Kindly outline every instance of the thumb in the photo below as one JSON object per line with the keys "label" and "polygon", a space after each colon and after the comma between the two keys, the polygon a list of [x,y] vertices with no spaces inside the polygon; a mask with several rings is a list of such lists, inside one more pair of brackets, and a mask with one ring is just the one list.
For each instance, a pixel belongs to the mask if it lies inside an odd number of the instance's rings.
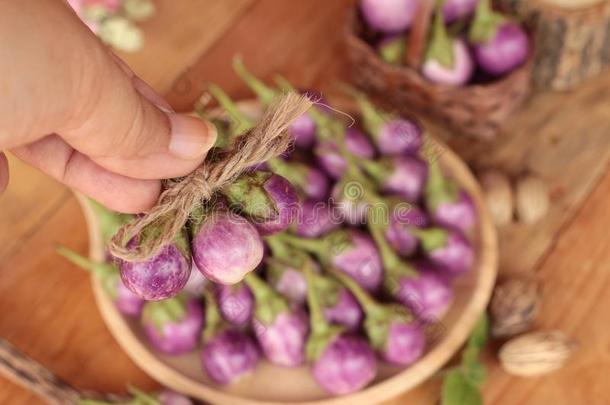
{"label": "thumb", "polygon": [[174,113],[169,105],[119,59],[94,41],[101,49],[91,57],[75,94],[73,113],[68,120],[57,132],[68,144],[108,170],[131,177],[145,179],[154,179],[175,177],[187,174],[198,166],[216,140],[216,129],[212,124],[191,116]]}

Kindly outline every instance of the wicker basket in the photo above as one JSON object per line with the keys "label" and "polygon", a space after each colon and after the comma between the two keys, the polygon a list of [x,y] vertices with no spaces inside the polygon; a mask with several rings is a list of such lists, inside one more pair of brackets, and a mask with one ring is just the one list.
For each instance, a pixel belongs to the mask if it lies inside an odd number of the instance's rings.
{"label": "wicker basket", "polygon": [[[348,56],[351,62],[350,69],[354,83],[379,100],[381,104],[405,114],[415,111],[425,114],[436,120],[441,120],[452,129],[464,134],[484,139],[493,138],[510,115],[520,106],[530,90],[530,84],[532,60],[502,78],[491,82],[458,87],[434,84],[425,79],[414,66],[420,66],[421,56],[415,55],[407,56],[412,62],[407,66],[393,66],[383,61],[365,39],[369,34],[356,10],[352,7],[346,21],[346,45]],[[425,36],[431,17],[431,9],[419,12],[417,27],[413,27],[408,49],[421,53]]]}
{"label": "wicker basket", "polygon": [[564,90],[574,88],[586,79],[597,75],[610,66],[610,0],[573,1],[571,7],[561,6],[550,0],[498,0],[499,4],[503,5],[522,18],[528,20],[540,35],[536,37],[533,79],[535,87],[543,89]]}

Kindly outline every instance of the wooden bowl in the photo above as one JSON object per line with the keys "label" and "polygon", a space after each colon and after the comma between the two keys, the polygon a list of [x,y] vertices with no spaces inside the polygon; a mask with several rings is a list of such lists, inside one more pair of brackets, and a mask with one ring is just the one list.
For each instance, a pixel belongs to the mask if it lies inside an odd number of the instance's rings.
{"label": "wooden bowl", "polygon": [[[445,172],[449,172],[472,197],[479,214],[479,222],[471,239],[477,253],[475,263],[471,271],[459,277],[455,283],[455,300],[446,316],[441,319],[433,340],[424,356],[411,367],[404,369],[382,364],[375,381],[363,390],[349,395],[333,397],[322,390],[311,377],[307,367],[285,368],[272,365],[265,361],[261,362],[255,372],[232,385],[222,386],[211,382],[202,370],[200,356],[198,352],[179,356],[167,356],[154,351],[147,342],[139,323],[120,314],[96,278],[92,277],[92,284],[99,309],[108,327],[118,342],[135,363],[146,373],[167,387],[213,404],[252,405],[290,404],[311,405],[370,405],[390,399],[414,387],[434,374],[459,350],[486,307],[494,285],[497,268],[497,243],[495,229],[486,208],[481,191],[475,179],[465,164],[443,143],[436,141],[440,151],[440,163]],[[88,225],[90,240],[90,254],[93,260],[104,260],[104,251],[96,219],[85,199],[79,198],[83,207]],[[243,111],[251,111],[255,115],[256,105],[242,104]]]}

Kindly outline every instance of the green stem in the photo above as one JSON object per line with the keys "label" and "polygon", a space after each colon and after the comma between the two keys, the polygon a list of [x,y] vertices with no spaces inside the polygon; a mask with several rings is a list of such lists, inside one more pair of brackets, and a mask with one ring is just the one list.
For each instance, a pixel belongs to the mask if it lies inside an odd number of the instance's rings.
{"label": "green stem", "polygon": [[244,279],[244,282],[249,286],[257,301],[259,300],[263,300],[271,296],[276,295],[272,288],[268,285],[257,275],[253,273],[249,273]]}
{"label": "green stem", "polygon": [[57,253],[59,254],[80,268],[92,272],[98,276],[103,277],[113,273],[117,271],[116,267],[112,264],[101,262],[95,262],[67,248],[59,245],[56,249]]}
{"label": "green stem", "polygon": [[355,99],[361,112],[364,126],[367,132],[373,136],[376,137],[379,132],[381,127],[387,122],[390,117],[379,110],[375,106],[365,94],[356,90],[349,86],[345,86],[346,89]]}
{"label": "green stem", "polygon": [[219,310],[215,295],[212,289],[208,286],[204,291],[205,309],[205,326],[203,334],[204,343],[208,341],[212,338],[219,332],[222,327],[224,323],[221,315]]}
{"label": "green stem", "polygon": [[470,40],[475,43],[485,43],[495,36],[499,25],[505,21],[505,17],[500,14],[493,11],[490,0],[479,0],[470,28],[468,35]]}
{"label": "green stem", "polygon": [[315,255],[323,262],[326,260],[327,253],[328,249],[327,244],[324,240],[311,239],[300,237],[285,233],[277,234],[277,237],[296,248],[304,250]]}
{"label": "green stem", "polygon": [[121,226],[130,221],[134,217],[131,215],[117,213],[108,209],[93,199],[87,198],[87,200],[99,224],[102,236],[104,242],[107,242],[114,236]]}
{"label": "green stem", "polygon": [[278,94],[275,90],[266,85],[261,81],[246,68],[241,57],[235,56],[233,59],[233,68],[236,73],[257,96],[264,105],[268,105],[275,99]]}
{"label": "green stem", "polygon": [[355,281],[350,277],[339,271],[334,268],[330,270],[333,276],[337,278],[356,298],[359,302],[368,316],[374,313],[376,313],[382,310],[382,305],[377,302]]}
{"label": "green stem", "polygon": [[366,159],[361,159],[359,162],[364,171],[371,177],[379,184],[383,184],[389,175],[389,171],[384,163],[372,160]]}
{"label": "green stem", "polygon": [[421,243],[424,250],[429,252],[430,251],[446,246],[448,236],[448,232],[444,229],[440,228],[431,228],[425,229],[413,227],[411,230],[412,234],[418,238]]}
{"label": "green stem", "polygon": [[134,404],[141,405],[162,405],[161,402],[151,395],[135,387],[129,387],[129,391],[134,397]]}
{"label": "green stem", "polygon": [[310,321],[311,329],[313,334],[321,334],[327,329],[329,325],[324,316],[322,310],[322,306],[316,291],[316,287],[315,276],[311,268],[311,258],[307,258],[302,269],[305,275],[307,286],[307,297],[310,314]]}
{"label": "green stem", "polygon": [[244,114],[231,99],[218,85],[210,84],[208,88],[209,93],[217,100],[220,105],[230,116],[234,122],[232,131],[234,136],[240,135],[254,126],[254,121]]}
{"label": "green stem", "polygon": [[278,258],[283,260],[287,260],[294,259],[294,255],[292,255],[289,248],[286,243],[275,235],[265,237],[265,239],[272,253],[272,258]]}
{"label": "green stem", "polygon": [[444,0],[437,0],[433,25],[432,38],[429,43],[426,53],[426,59],[432,59],[437,61],[445,67],[452,68],[454,65],[453,40],[449,36],[444,21],[442,6],[443,6]]}

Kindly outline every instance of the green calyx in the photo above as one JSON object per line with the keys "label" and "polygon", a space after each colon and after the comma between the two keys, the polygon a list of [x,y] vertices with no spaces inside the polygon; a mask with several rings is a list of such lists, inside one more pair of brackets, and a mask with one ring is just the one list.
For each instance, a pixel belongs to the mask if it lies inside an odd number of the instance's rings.
{"label": "green calyx", "polygon": [[429,252],[443,247],[447,245],[448,233],[446,229],[440,228],[429,228],[425,229],[419,228],[413,228],[411,231],[413,234],[420,242],[424,251]]}
{"label": "green calyx", "polygon": [[386,346],[391,325],[395,322],[411,322],[414,318],[404,306],[397,304],[380,304],[381,308],[372,313],[367,315],[363,325],[369,341],[374,349],[378,351],[384,350]]}
{"label": "green calyx", "polygon": [[203,332],[203,342],[207,342],[227,327],[227,324],[224,322],[219,310],[217,301],[212,287],[209,285],[204,289],[205,312],[205,326]]}
{"label": "green calyx", "polygon": [[112,238],[123,225],[133,219],[133,215],[117,213],[108,209],[89,197],[87,200],[98,222],[104,244],[112,239]]}
{"label": "green calyx", "polygon": [[383,44],[378,50],[381,57],[386,63],[393,65],[400,65],[403,61],[406,50],[406,38],[401,35]]}
{"label": "green calyx", "polygon": [[211,83],[208,87],[209,93],[217,100],[219,104],[225,111],[228,114],[230,123],[232,137],[239,136],[254,126],[255,122],[249,117],[244,114],[224,91],[218,86]]}
{"label": "green calyx", "polygon": [[245,283],[249,286],[255,298],[255,308],[254,315],[256,319],[266,325],[269,325],[273,323],[278,315],[288,311],[289,307],[287,301],[280,294],[276,292],[263,280],[257,275],[253,273],[249,273],[244,279]]}
{"label": "green calyx", "polygon": [[453,202],[458,199],[458,193],[459,189],[454,181],[445,178],[437,160],[432,159],[428,159],[428,176],[424,191],[426,204],[430,211],[435,211],[438,206],[442,203]]}
{"label": "green calyx", "polygon": [[489,0],[479,0],[475,14],[469,30],[469,40],[474,43],[485,43],[492,39],[496,35],[498,28],[506,19],[504,16],[493,11]]}
{"label": "green calyx", "polygon": [[113,299],[115,299],[117,294],[116,287],[117,283],[120,282],[118,269],[115,265],[104,262],[95,262],[63,246],[58,246],[57,249],[58,254],[59,254],[77,266],[83,269],[91,272],[101,281],[105,291]]}
{"label": "green calyx", "polygon": [[339,298],[339,294],[342,288],[343,288],[341,284],[334,279],[320,274],[316,274],[314,278],[314,285],[320,299],[320,302],[323,308],[334,307],[337,303]]}
{"label": "green calyx", "polygon": [[142,315],[142,318],[145,323],[151,323],[160,331],[162,331],[164,325],[168,323],[175,323],[180,321],[186,314],[187,310],[186,305],[188,297],[184,294],[180,294],[175,297],[159,301],[150,301],[145,304]]}
{"label": "green calyx", "polygon": [[442,65],[448,68],[452,68],[454,64],[453,39],[449,35],[445,26],[442,8],[443,4],[443,0],[437,0],[435,14],[432,31],[432,35],[426,50],[426,60],[436,60]]}
{"label": "green calyx", "polygon": [[382,185],[385,181],[393,172],[394,168],[391,159],[384,158],[377,161],[365,159],[362,159],[360,162],[362,167],[366,174],[370,176],[376,183]]}
{"label": "green calyx", "polygon": [[383,288],[388,294],[393,295],[397,294],[400,290],[400,283],[401,279],[406,278],[413,277],[417,275],[416,269],[409,263],[401,259],[400,265],[390,269],[384,267],[384,273]]}
{"label": "green calyx", "polygon": [[235,208],[256,221],[266,221],[277,217],[278,213],[278,208],[273,200],[264,188],[265,184],[274,173],[263,171],[256,171],[242,174],[237,180],[225,188],[222,192],[226,198],[231,208]]}
{"label": "green calyx", "polygon": [[345,88],[355,99],[361,112],[364,129],[374,137],[378,134],[382,126],[393,118],[393,115],[376,108],[375,106],[365,94],[350,87]]}
{"label": "green calyx", "polygon": [[332,257],[339,254],[349,248],[352,244],[352,242],[348,232],[344,230],[337,230],[326,235],[321,239],[311,239],[284,233],[276,236],[281,239],[281,240],[297,249],[300,249],[315,255],[321,263],[328,264]]}
{"label": "green calyx", "polygon": [[249,71],[244,64],[242,58],[236,55],[233,59],[233,68],[236,73],[257,96],[264,105],[268,105],[278,96],[278,92],[265,84]]}
{"label": "green calyx", "polygon": [[312,269],[312,262],[311,258],[307,258],[304,263],[302,270],[305,275],[307,283],[307,298],[310,315],[310,333],[306,348],[306,356],[309,361],[313,361],[317,360],[331,342],[345,330],[342,327],[330,325],[324,317],[322,310],[322,304],[316,288],[315,275]]}

